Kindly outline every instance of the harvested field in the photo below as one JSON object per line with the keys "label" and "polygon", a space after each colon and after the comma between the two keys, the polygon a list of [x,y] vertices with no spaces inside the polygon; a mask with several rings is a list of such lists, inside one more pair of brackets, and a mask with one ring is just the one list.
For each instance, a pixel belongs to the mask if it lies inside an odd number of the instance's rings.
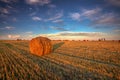
{"label": "harvested field", "polygon": [[52,41],[53,48],[53,52],[50,54],[49,54],[42,56],[38,56],[31,54],[30,55],[29,46],[29,41],[0,41],[0,80],[46,80],[120,80],[120,43],[116,42],[118,41],[111,42],[113,41],[103,41],[99,42],[95,41],[89,41],[85,42],[81,41]]}

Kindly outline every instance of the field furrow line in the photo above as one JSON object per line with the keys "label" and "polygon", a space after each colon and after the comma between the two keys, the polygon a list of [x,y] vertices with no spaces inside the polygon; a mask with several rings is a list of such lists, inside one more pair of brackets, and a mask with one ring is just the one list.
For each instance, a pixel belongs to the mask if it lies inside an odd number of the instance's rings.
{"label": "field furrow line", "polygon": [[[115,63],[109,62],[104,61],[99,59],[93,59],[89,57],[83,57],[82,55],[82,58],[79,54],[75,55],[77,54],[72,52],[67,52],[62,50],[61,51],[55,52],[55,53],[68,56],[81,59],[84,60],[85,60],[98,63],[102,64],[106,64],[111,66],[115,66],[120,68],[120,65]],[[80,54],[82,54],[81,52]]]}
{"label": "field furrow line", "polygon": [[[61,59],[56,59],[48,57],[45,56],[45,57],[42,58],[45,59],[50,63],[51,63],[55,64],[59,66],[60,69],[61,67],[62,74],[64,74],[64,70],[67,70],[69,72],[65,72],[70,76],[70,75],[73,76],[71,75],[77,74],[77,76],[75,77],[81,78],[81,76],[85,76],[83,77],[86,78],[86,79],[92,77],[92,79],[96,78],[101,79],[99,78],[104,76],[104,78],[107,78],[108,80],[108,78],[112,80],[112,78],[110,78],[110,77],[106,75],[107,76],[100,74],[99,74],[95,72],[89,72],[91,71],[84,69],[86,68],[75,66],[69,63],[69,61],[65,61]],[[94,76],[94,74],[99,75],[99,77],[97,76],[98,77]],[[74,79],[71,77],[70,77],[70,79]],[[63,71],[62,72],[62,70],[63,70]],[[79,74],[79,75],[78,76],[78,74]],[[90,75],[91,74],[93,75]]]}
{"label": "field furrow line", "polygon": [[[103,75],[103,74],[107,76],[112,76],[112,74],[116,74],[116,71],[119,75],[120,71],[120,68],[113,66],[105,65],[101,64],[97,63],[99,64],[90,61],[82,60],[81,60],[77,58],[66,56],[55,53],[52,55],[48,55],[44,57],[47,57],[54,61],[55,62],[60,62],[64,64],[69,64],[75,67],[79,67],[81,70],[81,68],[84,69],[89,70],[87,71],[95,72],[99,74]],[[107,71],[109,70],[113,71],[111,72]]]}
{"label": "field furrow line", "polygon": [[[28,70],[26,71],[30,70],[31,72],[30,73],[36,73],[36,75],[40,76],[38,77],[42,76],[40,77],[45,78],[41,75],[43,75],[43,73],[40,75],[40,72],[44,72],[45,71],[38,71],[33,68],[35,68],[34,65],[37,65],[30,60],[24,56],[23,57],[21,53],[20,55],[20,51],[22,51],[18,49],[16,50],[14,49],[13,51],[11,48],[12,54],[13,54],[21,60],[22,60],[24,64],[30,64],[22,67],[26,67],[27,66],[26,70],[27,68]],[[50,76],[48,76],[48,77],[52,77]],[[30,74],[32,75],[34,74]],[[17,51],[19,52],[16,52]],[[33,71],[34,72],[32,72],[32,71]],[[34,76],[35,78],[35,75]],[[46,77],[47,77],[47,76],[46,76]]]}

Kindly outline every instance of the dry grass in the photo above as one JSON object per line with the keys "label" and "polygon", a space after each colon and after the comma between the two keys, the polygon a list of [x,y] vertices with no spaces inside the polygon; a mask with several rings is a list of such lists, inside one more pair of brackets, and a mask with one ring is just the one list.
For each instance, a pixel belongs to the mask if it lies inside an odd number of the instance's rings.
{"label": "dry grass", "polygon": [[29,48],[29,41],[0,41],[0,80],[46,80],[78,80],[82,79],[89,80],[94,80],[98,79],[102,80],[106,79],[107,80],[120,80],[120,43],[114,41],[114,42],[107,41],[102,42],[98,42],[92,41],[94,42],[87,41],[89,42],[75,41],[63,41],[65,42],[59,41],[52,41],[53,45],[53,52],[54,53],[39,57],[31,54],[30,55]]}

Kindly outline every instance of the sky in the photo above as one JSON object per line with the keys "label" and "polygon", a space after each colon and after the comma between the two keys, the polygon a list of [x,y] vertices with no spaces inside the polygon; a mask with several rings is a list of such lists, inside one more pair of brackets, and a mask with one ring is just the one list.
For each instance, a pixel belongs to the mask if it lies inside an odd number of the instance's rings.
{"label": "sky", "polygon": [[0,40],[6,40],[23,39],[31,39],[35,37],[42,36],[47,37],[51,39],[58,40],[58,39],[62,40],[66,39],[73,40],[86,40],[84,39],[91,40],[97,40],[101,38],[104,38],[108,40],[120,40],[120,0],[0,0]]}

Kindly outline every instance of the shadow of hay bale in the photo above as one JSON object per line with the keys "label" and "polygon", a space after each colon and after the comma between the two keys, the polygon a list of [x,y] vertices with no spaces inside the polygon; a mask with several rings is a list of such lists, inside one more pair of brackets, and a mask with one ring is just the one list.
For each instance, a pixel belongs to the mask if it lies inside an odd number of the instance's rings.
{"label": "shadow of hay bale", "polygon": [[53,47],[52,51],[54,51],[58,48],[62,46],[64,43],[65,42],[59,42],[61,43],[54,44]]}

